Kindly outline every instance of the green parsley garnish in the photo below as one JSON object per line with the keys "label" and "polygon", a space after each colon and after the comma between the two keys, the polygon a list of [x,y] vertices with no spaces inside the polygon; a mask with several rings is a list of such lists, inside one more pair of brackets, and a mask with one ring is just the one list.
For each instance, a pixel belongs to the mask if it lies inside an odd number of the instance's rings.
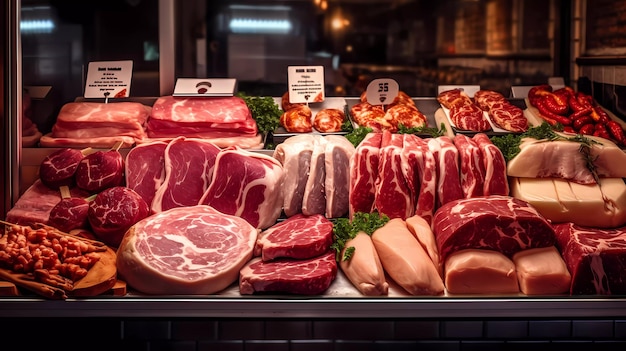
{"label": "green parsley garnish", "polygon": [[336,261],[349,260],[354,252],[355,248],[351,247],[346,248],[344,255],[340,258],[341,252],[344,248],[347,241],[355,237],[360,232],[364,232],[369,235],[372,235],[375,230],[383,226],[389,221],[389,217],[386,215],[381,215],[377,212],[369,213],[355,212],[352,220],[345,218],[338,218],[334,220],[333,233],[333,243],[330,247],[336,251]]}
{"label": "green parsley garnish", "polygon": [[263,97],[255,97],[246,95],[244,92],[238,92],[236,95],[244,100],[250,110],[252,117],[256,122],[259,132],[264,133],[273,133],[280,125],[280,116],[282,115],[282,111],[272,97],[265,96]]}

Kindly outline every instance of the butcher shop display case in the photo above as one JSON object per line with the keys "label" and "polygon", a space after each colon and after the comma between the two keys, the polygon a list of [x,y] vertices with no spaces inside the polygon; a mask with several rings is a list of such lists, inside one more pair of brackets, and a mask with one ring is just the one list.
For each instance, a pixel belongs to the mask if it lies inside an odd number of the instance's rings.
{"label": "butcher shop display case", "polygon": [[[127,98],[112,98],[107,104],[134,103],[151,108],[173,93],[176,78],[195,76],[201,78],[222,74],[240,79],[240,91],[270,97],[279,105],[287,86],[285,73],[279,73],[287,64],[335,67],[327,80],[328,99],[324,104],[347,113],[352,128],[359,128],[350,111],[361,102],[359,84],[363,91],[363,78],[366,82],[379,77],[392,77],[412,96],[410,100],[424,114],[427,125],[436,129],[443,126],[443,133],[438,136],[450,138],[458,135],[475,145],[479,144],[476,132],[466,132],[451,125],[450,111],[443,109],[432,80],[429,81],[430,61],[438,59],[422,58],[426,62],[408,61],[395,39],[436,48],[442,66],[458,53],[465,60],[471,60],[481,53],[485,59],[510,60],[509,63],[527,59],[544,66],[545,56],[550,56],[550,43],[545,43],[546,37],[531,31],[517,41],[510,37],[518,34],[506,29],[500,37],[494,34],[484,39],[485,28],[472,30],[460,39],[460,52],[454,52],[454,39],[450,33],[439,33],[435,43],[420,42],[408,30],[392,26],[389,38],[384,38],[390,47],[395,48],[387,55],[409,67],[410,79],[405,80],[407,72],[377,65],[379,71],[364,70],[355,80],[352,74],[362,69],[357,62],[345,65],[354,72],[342,72],[336,62],[340,58],[326,55],[302,55],[307,40],[295,36],[286,38],[288,50],[271,40],[271,35],[260,41],[252,40],[252,35],[219,36],[207,44],[205,13],[214,2],[187,2],[185,7],[175,0],[111,1],[111,13],[99,5],[77,5],[78,2],[9,0],[2,5],[2,46],[3,46],[0,107],[2,107],[2,144],[0,146],[4,165],[1,173],[3,202],[1,207],[6,233],[14,230],[8,213],[32,186],[43,186],[44,163],[66,147],[41,146],[52,129],[62,104],[93,101],[82,96],[87,62],[132,59],[135,62],[132,95]],[[174,271],[168,283],[181,285],[180,291],[154,285],[150,270],[131,256],[146,249],[144,232],[183,223],[194,210],[183,209],[168,217],[149,213],[152,209],[133,202],[127,216],[135,216],[142,226],[133,227],[133,240],[120,237],[108,243],[80,236],[68,240],[98,259],[66,296],[62,290],[46,290],[34,278],[0,268],[0,317],[117,317],[117,318],[347,318],[367,319],[541,318],[542,319],[590,318],[614,319],[626,317],[626,297],[623,283],[618,294],[612,293],[606,284],[613,283],[609,277],[591,277],[588,279],[599,284],[594,288],[606,294],[589,293],[583,288],[571,295],[567,291],[551,294],[523,294],[520,291],[493,294],[409,293],[400,278],[392,279],[387,275],[386,295],[369,297],[354,285],[342,267],[335,262],[335,251],[322,252],[332,261],[321,277],[312,277],[323,264],[316,261],[316,270],[305,264],[287,274],[292,275],[292,291],[303,291],[307,293],[255,292],[255,287],[244,288],[240,281],[258,279],[262,271],[239,271],[210,282],[221,288],[198,295],[190,292],[198,287],[180,282]],[[227,163],[226,155],[219,173],[223,179],[242,177],[250,170],[282,168],[276,151],[288,153],[299,147],[286,140],[300,134],[289,132],[282,126],[273,132],[274,142],[288,146],[270,148],[265,138],[259,147],[237,154],[231,151],[232,163]],[[194,225],[216,234],[227,228],[237,232],[237,239],[227,238],[209,244],[229,246],[229,240],[239,240],[230,246],[249,246],[250,252],[261,249],[245,230],[251,218],[201,210]],[[115,23],[119,8],[130,8],[130,17],[141,11],[146,16],[134,17],[135,25],[142,27],[142,37],[132,32],[138,29],[130,25],[116,31],[106,31],[115,26],[81,28],[86,20],[80,18],[80,11],[96,6],[100,17],[95,18]],[[134,167],[140,164],[145,172],[156,160],[141,161],[143,145],[132,143],[121,146],[118,143],[115,156],[120,177],[125,166],[126,186],[134,181],[129,178],[141,172]],[[251,229],[257,235],[257,228],[267,229],[292,218],[266,208],[273,205],[264,197],[258,206],[262,215],[251,220],[257,225]],[[437,83],[469,85],[478,81],[474,79],[474,68],[442,69],[444,78]],[[541,126],[542,120],[529,98],[505,96],[515,106],[531,113],[530,127]],[[482,3],[489,12],[500,11],[505,1],[462,2],[466,10],[461,13],[466,22],[476,21],[478,15],[468,3]],[[73,144],[73,153],[82,158],[114,150],[87,144]],[[607,254],[606,261],[615,265],[605,272],[623,270],[626,244]],[[330,46],[339,47],[349,60],[367,50],[360,48],[347,49],[347,37],[334,38]],[[110,195],[112,204],[90,200],[103,206],[105,213],[118,204],[132,201],[132,195],[121,192]],[[32,228],[52,239],[60,237],[59,229],[65,222],[52,226],[49,222]],[[51,198],[60,196],[43,190],[28,202],[32,212]],[[477,82],[490,90],[499,90],[506,80],[506,93],[510,92],[511,82],[503,78],[492,85],[493,75]],[[438,219],[451,227],[472,216],[471,210],[463,217],[452,211]],[[219,149],[182,148],[178,151],[181,158],[189,153],[203,151],[203,157],[216,159]],[[547,230],[546,223],[513,214],[514,220],[532,227],[535,231]],[[250,0],[229,9],[229,16],[254,13]],[[303,225],[328,232],[328,219],[302,223],[288,230],[295,232]],[[129,276],[143,271],[145,280],[134,280],[132,285],[116,276],[121,269]],[[127,34],[142,45],[117,46],[115,41]],[[333,137],[344,138],[350,132],[311,133],[323,137],[332,136],[323,142],[330,144]],[[45,33],[59,23],[58,30],[67,35],[56,36],[46,43]],[[507,198],[499,206],[494,199],[493,207],[512,208],[524,207]],[[345,148],[337,145],[333,155],[348,161],[354,149],[346,157]],[[96,45],[75,51],[77,46],[85,45],[84,38],[100,38]],[[487,134],[490,137],[512,135],[507,130],[494,128]],[[439,279],[443,288],[442,267],[434,268],[433,280]],[[537,190],[527,201],[547,202]],[[191,242],[195,233],[176,239],[180,245]],[[413,1],[385,1],[387,6],[396,7]],[[233,261],[239,252],[229,252],[220,261]],[[283,17],[257,25],[272,23],[282,30]],[[316,163],[315,150],[308,149],[308,163]],[[519,242],[537,239],[508,233]],[[533,26],[532,20],[523,17],[516,25]],[[440,16],[437,25],[441,28],[452,19]],[[172,124],[175,118],[162,122],[168,129],[182,126]],[[491,28],[504,25],[495,22],[494,16],[485,25]],[[424,20],[412,24],[416,28],[434,24]],[[169,191],[173,200],[177,195],[189,195],[183,191]],[[168,255],[165,243],[158,247],[162,256]],[[173,168],[194,171],[182,162]],[[272,56],[267,62],[258,62],[258,55]],[[323,10],[316,7],[315,18],[323,18]],[[338,80],[353,81],[348,90]],[[289,12],[283,1],[276,11]],[[173,140],[158,145],[162,149],[172,146]],[[181,38],[182,33],[192,33],[198,38]],[[102,181],[89,172],[88,181]],[[456,237],[471,243],[472,235]],[[417,134],[416,138],[430,139],[430,134]],[[476,230],[487,223],[476,219]],[[528,86],[543,86],[537,81],[529,81]],[[295,25],[297,30],[310,24],[305,22]],[[618,185],[603,184],[607,189],[617,189]],[[373,35],[370,39],[378,43],[380,35]],[[483,203],[466,204],[480,209]],[[315,284],[322,284],[323,290],[317,292]],[[232,31],[246,27],[245,21]],[[128,119],[145,117],[127,114]],[[518,184],[517,191],[527,194]],[[57,12],[50,12],[52,2]],[[52,170],[59,177],[61,169]],[[207,196],[194,200],[204,202]],[[350,23],[347,15],[342,23]],[[308,188],[320,184],[307,183]],[[6,244],[8,234],[0,242]],[[397,171],[399,168],[388,168],[387,171]],[[189,265],[201,265],[202,263],[189,262]],[[162,291],[177,291],[178,293],[162,293]],[[231,19],[226,14],[220,20]],[[75,198],[86,194],[74,193]],[[181,145],[185,142],[173,137]],[[347,212],[339,217],[347,219]],[[273,176],[269,173],[264,176],[269,179]],[[555,25],[542,24],[541,28]],[[298,274],[300,279],[293,279]]]}

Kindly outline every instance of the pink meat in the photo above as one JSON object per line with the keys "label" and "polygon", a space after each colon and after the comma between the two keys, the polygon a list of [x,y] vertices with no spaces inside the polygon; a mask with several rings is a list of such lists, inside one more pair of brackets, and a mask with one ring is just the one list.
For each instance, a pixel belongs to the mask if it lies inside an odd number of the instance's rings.
{"label": "pink meat", "polygon": [[461,186],[460,172],[459,153],[451,138],[447,136],[441,136],[429,140],[428,143],[430,149],[433,153],[437,162],[437,207],[454,200],[459,199],[464,197],[463,190]]}
{"label": "pink meat", "polygon": [[79,164],[84,156],[81,150],[69,148],[62,148],[53,152],[45,157],[42,162],[39,169],[41,181],[47,186],[55,190],[62,186],[71,186],[75,184],[75,174]]}
{"label": "pink meat", "polygon": [[[405,134],[404,137],[403,151],[407,158],[409,172],[408,178],[409,180],[409,185],[412,190],[414,196],[415,214],[425,219],[430,225],[436,204],[437,180],[437,163],[425,140],[412,134]],[[413,176],[409,175],[413,172]]]}
{"label": "pink meat", "polygon": [[337,273],[337,265],[334,251],[330,251],[314,258],[302,260],[282,258],[266,262],[259,258],[254,258],[240,270],[239,286],[241,294],[251,294],[265,292],[272,292],[305,295],[314,295],[321,294],[328,289],[336,277]]}
{"label": "pink meat", "polygon": [[557,245],[571,275],[570,295],[626,295],[626,281],[624,272],[626,272],[626,227],[622,227],[610,229],[602,229],[583,227],[570,223],[554,224]]}
{"label": "pink meat", "polygon": [[359,212],[371,213],[374,209],[375,195],[375,183],[377,179],[380,156],[380,149],[382,138],[382,133],[377,133],[373,132],[366,135],[362,142],[358,145],[353,156],[350,161],[350,181],[349,204],[349,216],[352,217],[354,213]]}
{"label": "pink meat", "polygon": [[226,214],[239,216],[245,219],[256,228],[265,229],[275,224],[282,210],[283,198],[281,189],[283,176],[283,168],[276,158],[263,154],[244,150],[235,147],[222,150],[218,155],[215,161],[215,169],[209,186],[197,204],[208,205]]}
{"label": "pink meat", "polygon": [[151,206],[153,212],[165,211],[176,207],[180,207],[197,205],[211,182],[215,165],[215,161],[220,149],[209,141],[184,137],[180,137],[171,141],[166,148],[164,161],[165,173],[165,180],[155,193]]}
{"label": "pink meat", "polygon": [[76,169],[75,175],[76,185],[80,188],[93,193],[97,193],[109,188],[121,185],[124,179],[124,159],[118,150],[109,150],[107,151],[97,151],[82,158]]}
{"label": "pink meat", "polygon": [[453,105],[449,112],[451,121],[459,129],[469,131],[481,132],[491,130],[491,126],[485,117],[480,107],[470,102],[471,103]]}
{"label": "pink meat", "polygon": [[504,156],[499,148],[493,144],[487,135],[483,133],[477,133],[472,138],[476,143],[480,149],[484,165],[485,173],[483,188],[483,195],[509,195],[509,187],[506,162]]}
{"label": "pink meat", "polygon": [[407,163],[403,155],[403,138],[402,134],[397,134],[387,131],[383,131],[380,152],[380,161],[378,171],[378,177],[375,184],[375,206],[379,213],[387,215],[390,218],[400,218],[405,219],[414,214],[414,206],[410,189],[406,178],[405,178]]}
{"label": "pink meat", "polygon": [[257,230],[246,221],[238,217],[224,214],[208,206],[192,206],[183,208],[176,208],[155,214],[136,223],[125,236],[117,251],[117,268],[120,275],[131,287],[143,293],[167,295],[174,294],[183,294],[204,295],[219,292],[237,281],[239,271],[252,257],[253,249],[257,236]]}
{"label": "pink meat", "polygon": [[453,141],[459,153],[460,169],[460,177],[461,185],[465,198],[482,196],[483,192],[485,172],[482,154],[477,144],[469,137],[463,134],[456,134]]}
{"label": "pink meat", "polygon": [[488,249],[498,251],[509,257],[521,250],[554,245],[555,241],[554,230],[550,224],[536,209],[526,202],[509,196],[493,195],[466,199],[460,199],[449,202],[438,208],[435,214],[432,226],[435,235],[442,265],[450,254],[465,249]]}
{"label": "pink meat", "polygon": [[156,141],[154,142],[137,145],[128,152],[125,161],[126,168],[125,172],[126,180],[126,186],[135,191],[151,206],[154,198],[157,191],[165,181],[165,151],[168,143],[163,141]]}
{"label": "pink meat", "polygon": [[50,225],[68,234],[71,230],[78,229],[83,229],[87,228],[88,222],[88,217],[89,203],[85,198],[72,197],[64,198],[51,209],[49,219],[49,225]]}
{"label": "pink meat", "polygon": [[324,216],[319,214],[310,216],[301,214],[297,214],[268,228],[259,235],[255,248],[255,256],[261,256],[264,261],[268,261],[276,258],[283,257],[299,259],[306,259],[318,256],[328,251],[333,241],[333,223]]}

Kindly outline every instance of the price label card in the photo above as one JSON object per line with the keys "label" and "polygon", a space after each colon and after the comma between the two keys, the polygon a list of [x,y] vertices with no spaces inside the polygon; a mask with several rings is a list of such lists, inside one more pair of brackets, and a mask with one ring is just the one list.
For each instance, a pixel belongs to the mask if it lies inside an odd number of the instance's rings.
{"label": "price label card", "polygon": [[233,96],[236,90],[237,82],[235,78],[205,78],[201,79],[191,78],[178,78],[174,90],[173,96],[186,97],[204,97]]}
{"label": "price label card", "polygon": [[304,103],[321,102],[325,100],[324,83],[324,66],[288,66],[288,83],[289,99],[291,103]]}
{"label": "price label card", "polygon": [[87,98],[122,98],[130,96],[130,88],[132,76],[133,63],[130,59],[126,61],[111,61],[89,62],[84,97]]}
{"label": "price label card", "polygon": [[366,91],[366,99],[370,104],[375,105],[386,105],[391,104],[398,94],[399,90],[399,84],[395,80],[388,78],[373,79],[368,85]]}

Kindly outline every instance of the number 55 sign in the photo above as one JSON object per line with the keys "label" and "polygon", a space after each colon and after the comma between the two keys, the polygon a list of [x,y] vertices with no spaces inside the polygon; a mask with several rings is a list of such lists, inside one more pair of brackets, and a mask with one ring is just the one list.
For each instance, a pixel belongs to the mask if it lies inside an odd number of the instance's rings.
{"label": "number 55 sign", "polygon": [[382,78],[380,79],[375,79],[370,82],[367,87],[366,94],[366,98],[369,103],[373,105],[386,105],[391,104],[398,94],[399,90],[399,85],[395,80],[388,78]]}

